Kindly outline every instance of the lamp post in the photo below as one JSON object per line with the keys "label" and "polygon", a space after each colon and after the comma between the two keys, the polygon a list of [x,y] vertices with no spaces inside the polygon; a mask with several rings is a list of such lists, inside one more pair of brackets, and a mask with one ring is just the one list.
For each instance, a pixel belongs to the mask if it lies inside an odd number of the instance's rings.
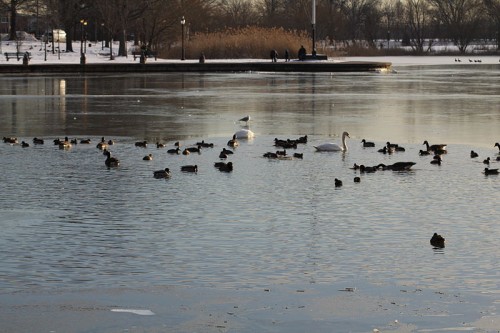
{"label": "lamp post", "polygon": [[84,65],[86,62],[86,57],[85,57],[83,45],[84,41],[84,26],[88,25],[87,24],[87,22],[83,19],[80,20],[81,26],[81,45],[80,54],[81,52],[80,60],[80,64]]}
{"label": "lamp post", "polygon": [[185,60],[185,56],[184,39],[184,29],[186,21],[185,20],[184,16],[182,16],[181,21],[182,38],[181,43],[181,50],[182,48],[181,55],[181,60]]}
{"label": "lamp post", "polygon": [[60,29],[58,29],[57,32],[57,36],[58,36],[57,40],[58,44],[58,60],[60,60]]}
{"label": "lamp post", "polygon": [[104,50],[104,23],[101,23],[101,35],[102,43],[101,41],[102,50]]}
{"label": "lamp post", "polygon": [[316,4],[315,0],[313,0],[312,3],[312,17],[311,21],[312,27],[312,56],[315,57],[316,55]]}

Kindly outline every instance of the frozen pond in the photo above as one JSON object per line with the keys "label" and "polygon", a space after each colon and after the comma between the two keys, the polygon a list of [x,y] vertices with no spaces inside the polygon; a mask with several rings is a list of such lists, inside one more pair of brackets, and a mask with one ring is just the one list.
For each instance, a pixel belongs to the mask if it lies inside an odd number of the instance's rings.
{"label": "frozen pond", "polygon": [[[3,77],[0,81],[0,133],[31,143],[29,148],[0,143],[0,156],[2,192],[0,250],[0,287],[3,293],[124,287],[135,289],[173,285],[230,289],[293,285],[329,284],[399,286],[491,296],[492,304],[499,292],[498,253],[500,185],[498,176],[484,176],[484,158],[491,157],[491,168],[498,168],[496,142],[500,141],[500,73],[498,65],[401,67],[396,74],[277,74],[273,73],[129,75]],[[222,173],[212,166],[234,132],[246,125],[237,120],[248,113],[252,118],[248,126],[257,136],[251,140],[242,140],[228,160],[234,163],[233,173]],[[308,134],[308,143],[286,151],[303,153],[303,159],[267,160],[262,154],[280,149],[273,146],[274,138],[293,139]],[[365,174],[351,169],[354,163],[367,165],[388,164],[400,161],[417,162],[410,172],[379,171]],[[432,156],[419,156],[423,141],[449,144],[441,166],[431,164]],[[339,142],[342,131],[350,132],[347,153],[317,153],[312,146],[328,141]],[[117,143],[109,149],[122,162],[118,168],[106,169],[102,152],[94,147],[102,136]],[[177,140],[187,147],[203,139],[215,146],[187,156],[167,154]],[[60,150],[51,140],[64,137],[93,140],[91,145],[76,144],[70,150]],[[402,145],[406,151],[387,155],[377,152],[388,141]],[[434,231],[446,237],[445,249],[433,249],[428,242]],[[167,181],[152,178],[154,169],[171,168],[173,176]],[[198,164],[198,174],[181,173],[181,165]],[[362,148],[362,138],[376,143],[376,148]],[[33,136],[45,139],[45,145],[32,145]],[[135,147],[135,141],[148,140],[148,148]],[[334,178],[343,180],[342,188],[334,188]],[[156,141],[165,143],[168,148],[156,149]],[[479,158],[470,159],[470,150],[478,152]],[[142,161],[146,154],[153,154],[153,161]],[[353,183],[354,176],[361,176],[361,183]]]}

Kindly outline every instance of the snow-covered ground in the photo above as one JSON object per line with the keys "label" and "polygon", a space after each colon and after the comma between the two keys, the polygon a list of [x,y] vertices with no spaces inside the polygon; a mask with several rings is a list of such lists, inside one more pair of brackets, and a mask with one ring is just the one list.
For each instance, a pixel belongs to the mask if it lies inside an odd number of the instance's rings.
{"label": "snow-covered ground", "polygon": [[[55,43],[53,51],[52,47],[52,43],[45,44],[37,39],[29,39],[18,42],[2,40],[0,47],[0,64],[2,65],[22,63],[22,60],[12,59],[6,60],[4,52],[28,51],[31,55],[30,64],[69,63],[77,64],[80,63],[80,58],[81,42],[73,42],[73,48],[74,52],[64,52],[66,48],[65,43]],[[500,64],[500,56],[492,56],[469,55],[460,57],[452,56],[402,56],[380,57],[339,57],[331,58],[327,61],[338,62],[353,61],[390,62],[395,66],[461,64],[465,65],[486,64]],[[102,43],[100,42],[88,42],[84,48],[86,59],[86,63],[90,64],[95,63],[130,63],[139,62],[138,58],[134,59],[131,53],[133,46],[131,42],[128,46],[129,54],[127,57],[120,57],[116,56],[119,47],[118,42],[113,42],[113,52],[115,56],[113,60],[110,60],[109,53],[109,48],[104,48]],[[206,62],[245,62],[270,61],[269,59],[207,59]],[[198,59],[189,59],[182,61],[179,59],[159,59],[155,60],[150,57],[147,62],[169,63],[180,62],[198,62]],[[58,52],[60,46],[61,52]]]}

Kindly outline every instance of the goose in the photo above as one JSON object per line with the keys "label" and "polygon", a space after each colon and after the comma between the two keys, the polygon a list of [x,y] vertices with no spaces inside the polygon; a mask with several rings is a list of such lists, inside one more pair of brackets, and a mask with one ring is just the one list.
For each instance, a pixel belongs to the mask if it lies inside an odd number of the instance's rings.
{"label": "goose", "polygon": [[430,240],[430,244],[435,247],[438,248],[444,248],[445,246],[445,238],[442,236],[436,233],[434,233]]}
{"label": "goose", "polygon": [[44,144],[44,140],[36,137],[33,139],[33,143],[36,144]]}
{"label": "goose", "polygon": [[228,141],[227,145],[231,147],[237,147],[239,144],[239,142],[238,142],[236,134],[234,134],[231,140]]}
{"label": "goose", "polygon": [[171,174],[169,168],[165,168],[164,170],[158,170],[153,172],[153,173],[154,178],[160,179],[165,178],[170,178],[171,176]]}
{"label": "goose", "polygon": [[108,145],[105,141],[104,138],[105,137],[102,137],[100,142],[96,145],[96,149],[97,148],[101,150],[103,150],[107,149]]}
{"label": "goose", "polygon": [[234,133],[235,138],[240,139],[251,139],[255,137],[255,133],[248,129],[241,129]]}
{"label": "goose", "polygon": [[153,160],[153,155],[151,154],[149,154],[143,157],[144,162],[145,161],[149,161]]}
{"label": "goose", "polygon": [[484,171],[485,175],[495,175],[499,174],[499,169],[493,169],[485,168]]}
{"label": "goose", "polygon": [[342,181],[336,178],[335,177],[334,183],[335,181],[335,187],[341,187],[343,185]]}
{"label": "goose", "polygon": [[359,167],[360,172],[363,173],[371,173],[376,172],[379,167],[380,166],[371,166],[373,167],[361,165]]}
{"label": "goose", "polygon": [[396,162],[396,163],[389,165],[380,164],[378,165],[379,169],[380,167],[384,170],[403,171],[411,170],[410,169],[411,167],[417,163],[413,162]]}
{"label": "goose", "polygon": [[430,145],[426,139],[423,143],[423,145],[426,145],[426,150],[429,151],[435,151],[437,150],[442,151],[446,151],[447,149],[447,144],[436,144]]}
{"label": "goose", "polygon": [[479,156],[478,153],[477,153],[472,150],[471,149],[470,156],[471,158],[475,158]]}
{"label": "goose", "polygon": [[115,167],[119,166],[119,162],[120,163],[118,159],[114,157],[111,157],[111,153],[108,151],[107,150],[105,154],[107,157],[105,161],[105,165],[108,167]]}
{"label": "goose", "polygon": [[369,142],[364,139],[360,142],[363,143],[363,147],[375,147],[375,143],[373,142]]}
{"label": "goose", "polygon": [[349,149],[348,148],[346,144],[346,138],[350,138],[349,133],[347,132],[343,132],[342,137],[342,146],[341,146],[336,143],[324,143],[313,147],[318,151],[327,151],[331,152],[336,151],[341,151],[345,152]]}
{"label": "goose", "polygon": [[494,147],[498,147],[499,149],[499,153],[500,151],[500,143],[498,142],[496,143],[495,143]]}
{"label": "goose", "polygon": [[181,166],[181,171],[188,172],[195,172],[195,174],[198,170],[198,169],[197,165],[183,165],[185,166]]}

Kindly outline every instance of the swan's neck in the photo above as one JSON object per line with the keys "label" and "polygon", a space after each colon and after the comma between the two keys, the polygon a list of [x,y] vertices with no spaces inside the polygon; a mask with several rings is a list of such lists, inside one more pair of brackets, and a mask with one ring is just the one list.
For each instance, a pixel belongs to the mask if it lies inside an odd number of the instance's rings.
{"label": "swan's neck", "polygon": [[342,147],[343,151],[347,151],[348,148],[346,144],[346,135],[343,135],[342,138]]}

